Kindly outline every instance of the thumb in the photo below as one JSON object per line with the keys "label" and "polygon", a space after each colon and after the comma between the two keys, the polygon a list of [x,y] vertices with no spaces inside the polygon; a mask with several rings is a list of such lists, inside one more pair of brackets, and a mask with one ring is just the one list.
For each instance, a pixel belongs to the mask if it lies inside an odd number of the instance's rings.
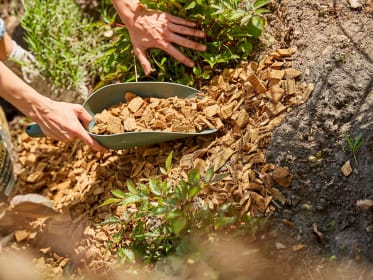
{"label": "thumb", "polygon": [[140,63],[144,71],[146,76],[147,76],[150,74],[151,70],[151,65],[146,53],[146,50],[141,49],[137,48],[134,48],[134,52]]}
{"label": "thumb", "polygon": [[85,128],[88,128],[90,121],[91,123],[92,117],[92,116],[87,112],[83,106],[79,105],[78,104],[75,110],[76,110],[78,119],[79,119]]}

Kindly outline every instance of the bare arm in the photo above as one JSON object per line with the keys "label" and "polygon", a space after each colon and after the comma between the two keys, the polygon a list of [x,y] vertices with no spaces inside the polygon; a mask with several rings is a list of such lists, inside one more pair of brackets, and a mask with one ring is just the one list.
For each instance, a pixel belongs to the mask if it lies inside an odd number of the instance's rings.
{"label": "bare arm", "polygon": [[150,48],[158,48],[167,52],[188,67],[193,67],[194,63],[191,59],[187,57],[174,47],[172,43],[199,51],[206,51],[206,46],[186,38],[181,35],[188,35],[202,38],[206,35],[203,31],[193,28],[197,25],[194,22],[159,11],[145,9],[137,0],[111,0],[118,14],[123,22],[128,28],[135,54],[138,58],[141,65],[144,70],[146,75],[150,74],[151,66],[145,51]]}
{"label": "bare arm", "polygon": [[83,126],[87,126],[92,118],[82,105],[55,101],[40,94],[24,82],[3,64],[0,61],[0,95],[24,114],[40,125],[41,128],[45,135],[49,136],[57,140],[68,142],[79,138],[93,149],[99,151],[106,151],[103,147],[91,137]]}

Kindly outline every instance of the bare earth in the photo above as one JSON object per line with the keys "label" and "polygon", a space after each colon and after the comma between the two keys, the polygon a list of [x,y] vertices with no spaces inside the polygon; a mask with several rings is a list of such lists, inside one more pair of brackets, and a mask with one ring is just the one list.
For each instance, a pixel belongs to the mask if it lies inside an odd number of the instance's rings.
{"label": "bare earth", "polygon": [[[292,187],[285,191],[288,202],[276,215],[279,222],[275,234],[285,235],[289,243],[299,242],[307,244],[312,248],[312,252],[327,258],[341,260],[355,260],[359,263],[366,261],[370,264],[373,260],[373,208],[365,209],[357,206],[357,202],[364,199],[373,200],[373,18],[372,1],[363,1],[366,5],[356,9],[352,9],[349,1],[289,1],[276,1],[277,9],[271,27],[280,31],[276,34],[280,44],[295,46],[299,49],[294,58],[294,66],[305,73],[304,80],[315,84],[315,89],[307,103],[294,109],[287,117],[280,127],[276,129],[267,154],[267,160],[289,167],[294,176]],[[353,158],[344,138],[345,132],[354,137],[361,133],[364,142],[357,154],[357,163]],[[353,170],[350,176],[343,175],[341,167],[349,159]],[[349,266],[345,266],[343,271],[345,279],[358,279],[350,274],[354,270]],[[372,274],[363,270],[359,275],[363,279],[370,279]],[[286,219],[294,223],[294,228],[290,229],[281,220]],[[322,234],[322,238],[314,232],[314,223]],[[319,160],[310,161],[309,156],[315,156]]]}

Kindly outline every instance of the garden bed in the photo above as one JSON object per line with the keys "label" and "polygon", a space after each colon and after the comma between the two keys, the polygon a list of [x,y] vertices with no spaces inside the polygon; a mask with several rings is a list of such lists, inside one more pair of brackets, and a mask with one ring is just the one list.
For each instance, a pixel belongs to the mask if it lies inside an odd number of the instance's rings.
{"label": "garden bed", "polygon": [[[99,155],[91,151],[80,142],[65,144],[47,139],[31,139],[23,133],[23,125],[16,119],[12,126],[21,168],[19,193],[40,193],[52,199],[62,215],[50,220],[37,237],[33,232],[37,227],[17,233],[18,247],[35,247],[41,254],[37,262],[59,276],[74,265],[75,271],[104,271],[118,264],[114,250],[108,250],[107,246],[116,229],[99,223],[121,211],[119,207],[98,207],[104,200],[110,197],[113,189],[126,190],[126,179],[145,182],[149,177],[161,176],[159,167],[163,167],[169,153],[173,151],[172,178],[186,175],[187,170],[199,166],[202,170],[214,165],[214,170],[230,174],[225,179],[203,192],[201,196],[210,209],[229,201],[239,202],[242,214],[249,213],[253,216],[275,218],[269,231],[252,235],[258,240],[248,245],[232,242],[224,252],[233,259],[238,256],[241,261],[255,263],[251,276],[256,271],[258,279],[266,279],[269,267],[278,270],[278,279],[288,279],[292,275],[297,279],[338,278],[339,272],[349,279],[368,279],[372,272],[366,264],[372,262],[372,211],[359,206],[358,201],[373,199],[372,178],[373,155],[372,76],[372,3],[366,0],[361,7],[352,8],[349,1],[327,1],[321,5],[318,1],[274,1],[268,29],[276,41],[266,53],[273,54],[260,62],[255,77],[250,79],[245,70],[254,64],[241,65],[238,69],[227,70],[203,90],[216,99],[223,93],[227,96],[226,104],[236,101],[229,119],[216,135],[176,141],[148,147],[142,147]],[[213,257],[214,247],[208,253],[209,258],[197,267],[192,259],[183,269],[179,267],[176,276],[191,277],[192,271],[214,275],[246,275],[247,264],[242,267],[241,263],[220,263]],[[292,67],[299,69],[302,76],[294,78],[294,92],[287,84],[287,79],[281,76],[281,96],[277,101],[278,93],[268,96],[266,87],[272,78],[269,69],[284,70]],[[345,140],[347,134],[354,138],[360,133],[364,142],[355,159]],[[247,80],[253,88],[253,94],[244,98],[238,93],[247,86]],[[340,169],[349,159],[353,172],[347,176]],[[292,178],[290,185],[274,177],[274,170],[283,174],[281,178]],[[72,237],[66,242],[54,242],[67,234]],[[285,56],[273,50],[280,49],[288,52]],[[316,88],[310,96],[313,83]],[[261,246],[258,254],[256,244]]]}

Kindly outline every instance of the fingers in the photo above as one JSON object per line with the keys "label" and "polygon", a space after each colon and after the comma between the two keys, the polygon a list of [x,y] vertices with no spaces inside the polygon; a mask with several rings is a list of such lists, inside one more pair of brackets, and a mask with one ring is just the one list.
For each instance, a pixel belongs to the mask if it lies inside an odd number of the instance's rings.
{"label": "fingers", "polygon": [[205,37],[205,33],[201,30],[195,29],[184,25],[176,24],[172,22],[169,22],[167,26],[170,31],[180,34],[193,36],[196,37],[203,38]]}
{"label": "fingers", "polygon": [[[108,150],[102,146],[90,136],[86,129],[83,128],[79,122],[79,126],[76,129],[75,136],[80,139],[86,144],[93,149],[100,152],[107,152]],[[82,123],[85,128],[88,128],[89,124],[92,120],[92,116],[85,110],[83,106],[79,105],[76,105],[77,116],[78,118]]]}
{"label": "fingers", "polygon": [[184,37],[178,35],[174,33],[171,33],[169,36],[170,41],[175,43],[181,46],[199,51],[206,51],[207,47],[207,46],[191,40]]}
{"label": "fingers", "polygon": [[167,14],[167,19],[171,22],[176,24],[181,25],[192,27],[195,27],[196,25],[196,23],[192,21],[186,20],[180,17],[174,16],[170,14]]}
{"label": "fingers", "polygon": [[78,125],[74,126],[70,125],[69,127],[69,131],[57,131],[54,129],[49,128],[45,127],[41,127],[42,130],[45,135],[62,142],[71,142],[77,139],[81,140],[91,148],[96,151],[101,152],[107,152],[108,150],[104,147],[102,146],[88,134],[87,130],[79,123]]}
{"label": "fingers", "polygon": [[194,62],[186,56],[171,44],[170,43],[167,47],[167,49],[162,49],[168,52],[169,54],[182,63],[188,67],[194,67]]}
{"label": "fingers", "polygon": [[106,152],[108,151],[105,147],[101,146],[98,142],[91,137],[86,130],[82,128],[77,131],[76,132],[76,137],[83,141],[86,144],[91,148],[99,152]]}
{"label": "fingers", "polygon": [[76,109],[78,119],[80,120],[85,128],[88,128],[89,124],[92,120],[92,116],[85,110],[83,106],[76,104],[76,106],[75,111]]}
{"label": "fingers", "polygon": [[140,64],[142,67],[146,76],[148,76],[151,72],[151,65],[149,60],[146,54],[146,51],[141,49],[134,46],[134,52],[140,63]]}
{"label": "fingers", "polygon": [[[56,140],[64,142],[71,142],[77,139],[79,139],[89,146],[91,148],[96,151],[101,152],[107,152],[108,150],[91,137],[88,132],[83,126],[88,127],[89,123],[92,118],[89,113],[85,110],[83,106],[76,104],[70,104],[69,109],[72,114],[68,117],[62,118],[62,117],[51,119],[47,121],[38,122],[42,131],[45,135],[50,137]],[[69,117],[74,116],[76,117]]]}

